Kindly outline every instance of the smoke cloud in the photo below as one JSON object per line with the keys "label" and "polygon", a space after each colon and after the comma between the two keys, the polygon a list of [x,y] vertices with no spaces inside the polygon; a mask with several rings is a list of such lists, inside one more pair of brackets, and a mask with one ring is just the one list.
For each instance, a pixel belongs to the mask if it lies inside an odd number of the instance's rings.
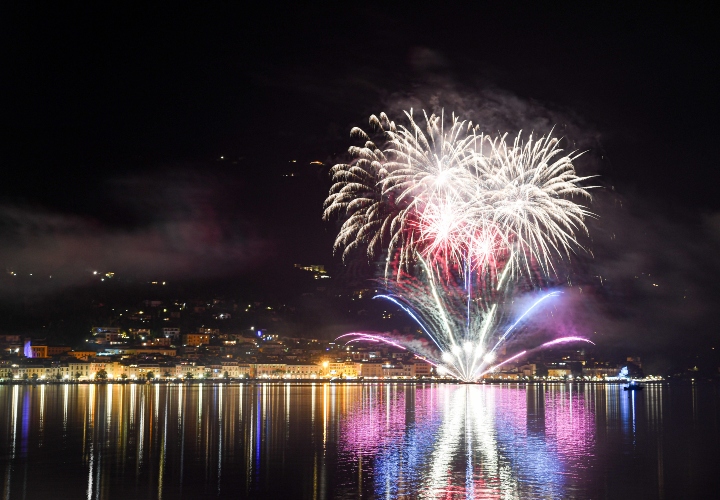
{"label": "smoke cloud", "polygon": [[210,278],[240,271],[270,256],[273,252],[267,241],[253,233],[251,225],[239,220],[232,206],[225,205],[226,194],[216,182],[189,172],[168,176],[164,173],[151,176],[119,179],[111,182],[102,201],[106,217],[61,213],[44,207],[9,205],[0,206],[0,260],[6,272],[0,282],[0,293],[30,292],[49,293],[86,283],[96,270],[100,273],[113,272],[116,277],[160,280]]}

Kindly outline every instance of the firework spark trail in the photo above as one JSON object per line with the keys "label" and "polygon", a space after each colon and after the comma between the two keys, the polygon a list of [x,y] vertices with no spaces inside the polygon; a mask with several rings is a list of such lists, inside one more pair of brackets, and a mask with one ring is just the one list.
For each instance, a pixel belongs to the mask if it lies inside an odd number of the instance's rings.
{"label": "firework spark trail", "polygon": [[541,303],[547,299],[547,298],[559,296],[561,292],[550,292],[539,299],[530,306],[505,332],[500,338],[490,352],[495,352],[500,344],[505,340],[506,340],[508,336],[519,323]]}
{"label": "firework spark trail", "polygon": [[[551,256],[566,257],[581,247],[575,234],[586,233],[585,218],[593,215],[582,205],[570,199],[574,197],[590,198],[589,189],[581,184],[589,178],[577,176],[573,162],[580,154],[563,154],[559,139],[549,136],[523,138],[520,132],[511,143],[506,134],[493,137],[482,133],[478,126],[452,115],[447,123],[444,114],[429,116],[423,112],[424,124],[415,121],[412,110],[406,113],[407,125],[396,125],[384,113],[370,118],[373,136],[356,127],[350,133],[365,144],[348,149],[353,161],[331,168],[333,184],[324,206],[323,219],[343,218],[334,246],[345,258],[363,247],[371,260],[382,252],[386,254],[384,287],[389,292],[374,297],[390,301],[406,312],[441,352],[433,363],[463,380],[473,380],[494,362],[498,348],[506,343],[518,327],[543,301],[560,293],[551,291],[538,299],[501,334],[514,284],[523,276],[535,286],[534,273],[545,274],[554,270]],[[354,338],[393,343],[382,336],[356,333]],[[564,341],[586,340],[568,336]]]}
{"label": "firework spark trail", "polygon": [[591,341],[582,337],[572,336],[567,336],[569,337],[564,337],[556,339],[552,341],[547,342],[538,347],[541,349],[549,347],[555,345],[564,343],[575,342],[580,342],[580,341],[589,343],[595,346],[594,342]]}
{"label": "firework spark trail", "polygon": [[521,357],[527,353],[527,351],[523,351],[519,353],[494,366],[491,368],[480,374],[478,378],[479,378],[486,374],[496,370],[500,367],[517,359]]}
{"label": "firework spark trail", "polygon": [[[399,344],[389,339],[383,337],[379,335],[363,333],[354,332],[339,336],[337,339],[343,338],[349,336],[355,336],[359,338],[368,340],[376,342],[382,342],[399,348],[406,351],[406,348]],[[352,340],[357,340],[356,338]]]}
{"label": "firework spark trail", "polygon": [[[494,303],[485,304],[476,300],[467,303],[465,292],[462,287],[455,284],[447,286],[440,295],[436,285],[437,275],[423,273],[424,279],[414,281],[415,285],[411,286],[404,282],[390,282],[390,286],[394,293],[377,295],[375,298],[388,300],[402,308],[420,327],[425,334],[441,350],[434,362],[444,366],[451,372],[458,373],[461,380],[475,380],[478,376],[478,372],[487,369],[494,361],[499,347],[506,344],[514,331],[545,303],[547,299],[562,295],[557,291],[547,292],[538,298],[504,329],[499,329],[508,313],[498,313],[498,307],[506,308],[506,301],[500,296],[494,297]],[[509,290],[502,290],[507,297],[511,297]]]}
{"label": "firework spark trail", "polygon": [[383,298],[389,300],[397,305],[403,309],[422,329],[426,334],[438,347],[438,348],[442,349],[438,342],[421,321],[415,315],[411,309],[407,307],[394,297],[390,295],[377,295],[372,299],[379,298]]}
{"label": "firework spark trail", "polygon": [[594,342],[582,337],[574,336],[569,336],[556,339],[545,343],[529,351],[526,350],[514,355],[511,357],[498,364],[493,366],[478,376],[479,378],[489,373],[496,371],[499,367],[516,360],[527,354],[556,345],[560,344],[576,342],[585,342],[594,345]]}

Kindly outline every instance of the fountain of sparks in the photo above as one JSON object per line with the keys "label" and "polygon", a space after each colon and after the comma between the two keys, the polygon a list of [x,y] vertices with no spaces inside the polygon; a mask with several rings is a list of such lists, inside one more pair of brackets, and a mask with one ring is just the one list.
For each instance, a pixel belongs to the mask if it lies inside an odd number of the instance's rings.
{"label": "fountain of sparks", "polygon": [[[512,321],[507,320],[516,284],[523,280],[541,290],[542,277],[554,271],[553,261],[581,248],[575,232],[586,232],[585,218],[591,215],[574,197],[589,198],[588,188],[581,185],[585,179],[576,175],[573,163],[579,154],[562,155],[558,139],[549,135],[522,141],[521,134],[510,144],[506,136],[492,137],[481,133],[478,127],[453,116],[447,126],[443,115],[425,115],[425,127],[416,122],[410,110],[407,126],[398,126],[384,114],[370,119],[380,142],[356,127],[350,134],[365,141],[363,146],[349,148],[354,161],[332,167],[333,184],[325,204],[324,219],[339,217],[343,219],[334,247],[343,250],[343,258],[364,247],[370,259],[386,253],[385,276],[379,282],[388,291],[375,297],[398,305],[418,326],[434,347],[420,351],[414,344],[380,334],[354,333],[340,336],[349,342],[360,341],[402,344],[435,366],[438,372],[465,381],[475,381],[484,374],[526,353],[517,353],[498,363],[498,356],[528,317],[561,294],[560,290],[540,293],[526,310]],[[589,340],[579,337],[565,337],[539,346],[548,347],[556,343]]]}

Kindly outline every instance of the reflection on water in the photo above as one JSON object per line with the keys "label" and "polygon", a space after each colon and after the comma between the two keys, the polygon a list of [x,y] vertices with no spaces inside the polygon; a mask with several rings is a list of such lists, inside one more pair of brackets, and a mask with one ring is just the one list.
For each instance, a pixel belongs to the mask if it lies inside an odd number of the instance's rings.
{"label": "reflection on water", "polygon": [[125,385],[0,386],[0,465],[4,473],[3,498],[248,498],[586,498],[605,497],[674,498],[680,496],[705,496],[720,492],[715,453],[720,442],[718,392],[716,385],[688,386],[649,385],[642,393],[626,393],[618,386],[563,384],[529,385],[367,384]]}
{"label": "reflection on water", "polygon": [[[418,492],[430,498],[449,497],[491,497],[516,498],[529,495],[551,498],[563,496],[568,490],[568,484],[582,483],[586,477],[585,470],[592,464],[595,426],[592,403],[570,386],[551,386],[547,391],[515,386],[453,386],[445,385],[422,390],[410,386],[392,394],[392,387],[366,389],[348,413],[342,425],[339,448],[360,465],[364,455],[366,463],[374,457],[374,492],[377,496],[412,497]],[[372,402],[383,396],[386,392],[382,406]]]}

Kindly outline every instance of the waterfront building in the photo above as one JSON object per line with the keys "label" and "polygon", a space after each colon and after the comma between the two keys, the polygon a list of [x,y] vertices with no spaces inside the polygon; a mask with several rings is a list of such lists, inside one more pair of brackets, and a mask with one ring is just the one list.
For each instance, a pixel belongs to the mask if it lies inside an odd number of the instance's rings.
{"label": "waterfront building", "polygon": [[393,364],[382,364],[382,378],[397,378],[406,379],[415,377],[415,364],[406,364],[397,363]]}
{"label": "waterfront building", "polygon": [[[376,362],[362,362],[360,363],[355,363],[357,377],[382,379],[387,378],[399,378],[404,379],[416,377],[416,363],[410,363],[405,364],[401,363]],[[430,373],[424,366],[421,370],[422,373]]]}
{"label": "waterfront building", "polygon": [[228,378],[234,379],[241,378],[245,378],[250,376],[250,365],[246,364],[241,364],[235,361],[222,361],[221,365],[222,367],[222,374],[223,378],[226,371],[228,374]]}
{"label": "waterfront building", "polygon": [[195,363],[181,363],[175,365],[175,377],[177,378],[184,379],[189,377],[194,378],[200,378],[204,377],[205,371],[204,365],[198,365]]}
{"label": "waterfront building", "polygon": [[309,363],[288,363],[286,366],[286,378],[305,379],[316,378],[321,376],[322,372],[322,366],[317,364]]}
{"label": "waterfront building", "polygon": [[611,367],[607,366],[596,366],[592,367],[583,367],[583,376],[595,379],[604,379],[610,377],[617,377],[620,371],[620,368],[616,366]]}
{"label": "waterfront building", "polygon": [[518,372],[522,374],[525,377],[532,377],[536,376],[537,372],[537,366],[538,365],[530,363],[532,364],[521,365],[523,366],[518,367]]}
{"label": "waterfront building", "polygon": [[430,377],[432,374],[432,365],[424,361],[419,360],[415,360],[414,364],[415,374],[416,377]]}
{"label": "waterfront building", "polygon": [[572,376],[572,370],[569,368],[554,367],[552,368],[548,368],[548,378],[566,378]]}
{"label": "waterfront building", "polygon": [[254,378],[280,378],[284,377],[286,370],[287,365],[284,363],[258,363],[254,365],[255,371]]}
{"label": "waterfront building", "polygon": [[327,362],[327,367],[323,362],[323,366],[325,369],[325,375],[331,378],[355,378],[358,376],[357,363],[350,360],[344,361]]}

